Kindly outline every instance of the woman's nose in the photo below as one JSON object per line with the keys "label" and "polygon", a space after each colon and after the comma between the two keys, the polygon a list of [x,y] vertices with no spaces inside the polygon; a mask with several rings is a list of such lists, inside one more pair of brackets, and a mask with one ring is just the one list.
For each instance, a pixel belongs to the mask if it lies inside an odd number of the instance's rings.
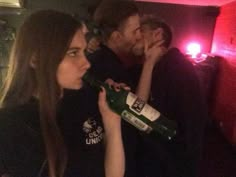
{"label": "woman's nose", "polygon": [[85,56],[85,61],[84,66],[86,70],[90,68],[91,66],[91,65],[87,58]]}

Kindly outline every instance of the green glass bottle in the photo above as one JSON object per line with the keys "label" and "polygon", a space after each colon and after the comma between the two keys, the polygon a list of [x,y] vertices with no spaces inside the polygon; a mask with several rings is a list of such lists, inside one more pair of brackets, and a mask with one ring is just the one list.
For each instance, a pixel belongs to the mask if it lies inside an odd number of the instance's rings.
{"label": "green glass bottle", "polygon": [[171,140],[176,134],[176,129],[177,127],[175,122],[166,118],[165,116],[161,115],[161,113],[136,96],[136,95],[129,91],[122,89],[118,92],[111,88],[105,83],[98,80],[88,72],[83,76],[83,80],[87,83],[92,87],[100,91],[102,85],[106,89],[107,99],[108,104],[111,109],[118,114],[125,120],[140,130],[149,134],[150,133],[159,136],[161,135],[164,139]]}

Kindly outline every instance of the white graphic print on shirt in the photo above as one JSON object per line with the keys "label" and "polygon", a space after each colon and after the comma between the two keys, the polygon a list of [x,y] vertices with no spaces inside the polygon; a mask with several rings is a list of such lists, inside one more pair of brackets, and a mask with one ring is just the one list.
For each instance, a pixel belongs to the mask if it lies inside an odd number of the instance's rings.
{"label": "white graphic print on shirt", "polygon": [[86,144],[89,145],[96,144],[102,141],[103,137],[103,128],[97,124],[97,122],[91,118],[87,118],[89,119],[87,120],[83,123],[83,131],[84,131],[86,135],[85,134],[86,138]]}

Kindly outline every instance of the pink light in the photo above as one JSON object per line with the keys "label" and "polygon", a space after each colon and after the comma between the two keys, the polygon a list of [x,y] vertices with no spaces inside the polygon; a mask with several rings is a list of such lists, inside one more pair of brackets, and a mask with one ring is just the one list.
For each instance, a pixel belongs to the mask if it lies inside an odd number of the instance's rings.
{"label": "pink light", "polygon": [[200,44],[196,43],[190,43],[189,45],[188,43],[187,50],[187,54],[190,54],[192,58],[196,58],[197,56],[201,51],[201,49]]}

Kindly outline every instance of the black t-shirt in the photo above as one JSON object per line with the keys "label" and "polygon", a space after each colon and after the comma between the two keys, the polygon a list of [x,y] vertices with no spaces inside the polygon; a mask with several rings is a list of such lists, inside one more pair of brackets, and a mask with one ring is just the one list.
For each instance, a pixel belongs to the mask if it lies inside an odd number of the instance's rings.
{"label": "black t-shirt", "polygon": [[[135,83],[129,71],[129,69],[125,68],[123,64],[121,62],[118,57],[112,50],[107,47],[103,45],[101,45],[101,49],[95,52],[89,56],[89,60],[91,63],[91,72],[93,72],[100,80],[104,81],[109,78],[110,78],[117,82],[122,82],[128,84],[132,89],[136,83]],[[128,177],[135,177],[138,175],[136,174],[137,168],[136,170],[137,155],[138,151],[137,150],[139,135],[139,130],[138,130],[130,124],[125,121],[122,121],[122,136],[124,145],[126,161],[126,169],[125,176]]]}
{"label": "black t-shirt", "polygon": [[0,176],[5,173],[9,173],[13,177],[29,177],[38,176],[45,160],[45,155],[43,141],[41,133],[38,112],[38,104],[36,100],[32,99],[30,102],[24,105],[9,109],[1,109],[0,112]]}
{"label": "black t-shirt", "polygon": [[87,177],[104,177],[104,141],[103,137],[104,135],[104,131],[101,116],[98,109],[97,101],[97,93],[92,90],[88,88],[83,88],[78,91],[67,90],[65,91],[60,110],[59,124],[61,128],[67,146],[69,159],[68,162],[68,167],[69,169],[67,174],[72,177],[76,176]]}
{"label": "black t-shirt", "polygon": [[177,136],[173,141],[169,142],[158,141],[154,143],[150,141],[148,142],[144,139],[144,147],[146,153],[141,161],[141,166],[146,166],[145,175],[142,176],[155,177],[161,176],[166,177],[193,177],[197,176],[197,166],[201,153],[201,147],[205,125],[207,118],[207,114],[206,105],[201,92],[200,84],[192,64],[180,53],[178,49],[171,49],[160,61],[155,67],[153,73],[150,98],[149,103],[155,108],[168,118],[176,121],[178,125]]}
{"label": "black t-shirt", "polygon": [[[63,134],[68,153],[68,165],[65,173],[65,177],[104,177],[104,157],[103,128],[102,122],[96,106],[96,102],[90,103],[85,99],[88,95],[87,91],[82,89],[83,90],[77,92],[76,97],[73,95],[66,92],[67,96],[61,100],[58,118],[59,125]],[[13,177],[35,177],[40,175],[43,176],[47,176],[47,164],[45,165],[46,160],[43,141],[40,128],[38,109],[38,102],[34,99],[27,104],[11,109],[1,109],[0,114],[0,176],[5,173],[9,173]]]}

